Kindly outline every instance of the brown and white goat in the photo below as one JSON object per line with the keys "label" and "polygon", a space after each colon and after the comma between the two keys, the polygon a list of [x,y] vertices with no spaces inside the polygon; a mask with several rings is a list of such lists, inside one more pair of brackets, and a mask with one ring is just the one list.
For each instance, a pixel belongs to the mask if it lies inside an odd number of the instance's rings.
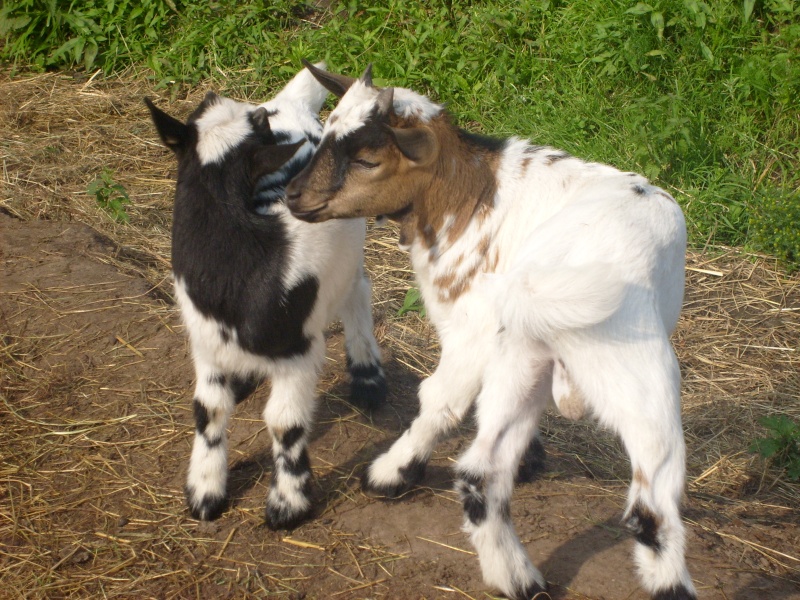
{"label": "brown and white goat", "polygon": [[576,159],[561,151],[515,138],[500,140],[473,135],[455,127],[442,107],[409,89],[373,87],[369,70],[358,81],[312,68],[313,75],[342,99],[327,121],[317,154],[287,188],[287,203],[295,216],[311,222],[358,216],[386,215],[401,223],[401,245],[408,247],[427,311],[440,337],[443,354],[434,374],[419,386],[420,413],[406,432],[369,467],[363,482],[366,488],[390,496],[408,488],[420,477],[437,440],[459,423],[475,400],[478,436],[458,462],[456,486],[463,501],[466,527],[477,550],[485,581],[513,599],[527,600],[545,589],[546,581],[530,560],[509,520],[515,470],[546,406],[552,402],[570,419],[588,413],[621,436],[630,457],[633,475],[625,518],[636,534],[636,560],[644,587],[655,599],[688,600],[696,596],[684,559],[684,530],[679,511],[685,476],[685,450],[681,424],[679,366],[669,340],[682,305],[686,235],[683,213],[672,197],[639,175]]}

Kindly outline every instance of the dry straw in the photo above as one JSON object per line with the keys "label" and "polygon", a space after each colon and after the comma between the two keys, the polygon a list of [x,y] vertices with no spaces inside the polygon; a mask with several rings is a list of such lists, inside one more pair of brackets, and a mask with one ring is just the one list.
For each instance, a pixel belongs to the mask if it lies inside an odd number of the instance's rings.
{"label": "dry straw", "polygon": [[[354,473],[374,452],[371,442],[391,438],[414,413],[414,385],[436,365],[438,348],[432,328],[415,314],[395,316],[413,277],[392,227],[371,230],[366,255],[374,289],[378,336],[396,378],[390,415],[371,423],[340,400],[347,388],[340,362],[332,361],[324,376],[319,438],[312,446],[323,508],[316,519],[288,537],[264,530],[260,514],[269,474],[269,458],[256,405],[236,413],[230,458],[241,463],[232,480],[240,499],[220,522],[202,525],[188,519],[182,504],[182,475],[191,437],[190,390],[192,372],[169,286],[169,235],[174,162],[154,136],[141,97],[150,95],[172,113],[185,117],[206,90],[194,89],[185,97],[168,98],[137,78],[85,79],[57,73],[17,77],[0,73],[0,203],[4,270],[0,293],[0,395],[0,598],[150,597],[167,598],[296,596],[323,580],[333,598],[397,597],[396,577],[419,597],[484,597],[479,579],[470,579],[474,592],[415,571],[409,550],[393,551],[360,533],[338,529],[336,517],[373,502],[360,494]],[[687,520],[696,538],[714,546],[722,568],[795,583],[800,572],[799,488],[747,450],[752,440],[763,433],[758,418],[779,413],[800,421],[800,285],[767,259],[724,247],[689,253],[685,308],[674,340],[684,376],[684,408],[689,470]],[[629,469],[617,441],[587,423],[569,424],[550,414],[543,424],[551,465],[543,478],[562,492],[606,497],[621,507]],[[129,223],[114,222],[86,192],[87,186],[106,167],[130,193]],[[430,538],[426,531],[407,532],[435,552],[454,554],[467,572],[477,568],[464,537]],[[459,510],[446,482],[427,493],[450,513]],[[459,442],[446,443],[433,462],[447,467]],[[529,501],[532,487],[517,492],[518,503]],[[536,487],[539,499],[552,492]]]}

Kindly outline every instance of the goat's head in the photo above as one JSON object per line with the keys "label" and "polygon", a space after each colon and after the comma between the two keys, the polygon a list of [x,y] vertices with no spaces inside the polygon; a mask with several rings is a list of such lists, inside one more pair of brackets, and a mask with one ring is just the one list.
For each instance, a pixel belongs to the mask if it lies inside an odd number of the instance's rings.
{"label": "goat's head", "polygon": [[178,161],[178,185],[176,191],[176,204],[195,202],[200,194],[210,201],[266,214],[270,212],[267,206],[283,197],[286,184],[308,161],[323,131],[317,114],[328,92],[305,68],[270,101],[258,106],[225,98],[209,92],[185,123],[170,116],[145,99],[162,142],[176,154]]}
{"label": "goat's head", "polygon": [[304,170],[287,187],[287,204],[295,216],[311,223],[330,219],[399,214],[404,212],[423,191],[431,176],[431,167],[439,156],[439,141],[433,129],[429,126],[430,120],[441,112],[441,107],[412,91],[400,88],[377,89],[372,83],[371,65],[358,80],[330,73],[305,63],[310,72],[329,90],[342,99],[328,118],[318,150]]}

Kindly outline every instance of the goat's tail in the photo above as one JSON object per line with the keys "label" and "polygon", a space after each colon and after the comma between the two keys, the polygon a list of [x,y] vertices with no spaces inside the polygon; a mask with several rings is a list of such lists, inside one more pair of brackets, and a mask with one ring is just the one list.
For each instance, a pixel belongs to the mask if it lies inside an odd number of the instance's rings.
{"label": "goat's tail", "polygon": [[501,323],[507,330],[524,331],[527,336],[537,339],[545,339],[560,331],[583,328],[598,324],[610,317],[622,305],[625,289],[625,283],[612,265],[598,263],[589,265],[549,267],[529,266],[523,271],[517,270],[499,275],[487,275],[485,282],[489,287],[488,292],[498,310]]}

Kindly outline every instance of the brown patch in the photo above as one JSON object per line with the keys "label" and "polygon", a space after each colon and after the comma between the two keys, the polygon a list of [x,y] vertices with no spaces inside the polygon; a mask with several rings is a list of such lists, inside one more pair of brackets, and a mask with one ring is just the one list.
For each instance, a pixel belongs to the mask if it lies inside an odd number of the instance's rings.
{"label": "brown patch", "polygon": [[[447,242],[452,243],[460,237],[473,219],[480,215],[484,220],[493,205],[497,187],[495,176],[502,151],[482,145],[462,135],[445,114],[427,124],[438,137],[441,149],[439,158],[428,170],[429,184],[421,195],[414,202],[414,209],[418,216],[417,230],[424,233],[428,225],[436,232],[440,231],[449,215],[454,219],[447,234]],[[427,235],[424,238],[429,248],[436,237]]]}
{"label": "brown patch", "polygon": [[634,471],[633,476],[633,482],[637,484],[643,488],[648,488],[650,484],[649,481],[641,469],[637,467]]}

